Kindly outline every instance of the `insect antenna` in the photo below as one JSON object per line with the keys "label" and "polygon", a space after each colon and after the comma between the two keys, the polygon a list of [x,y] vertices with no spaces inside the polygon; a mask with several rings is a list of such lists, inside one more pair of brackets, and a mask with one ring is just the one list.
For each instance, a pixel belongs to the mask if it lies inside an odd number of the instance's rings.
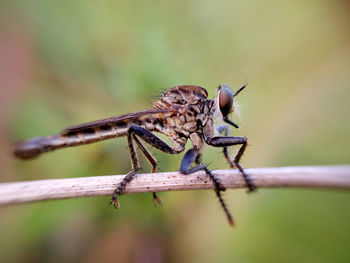
{"label": "insect antenna", "polygon": [[247,85],[248,84],[245,84],[235,92],[232,97],[234,97],[238,95]]}

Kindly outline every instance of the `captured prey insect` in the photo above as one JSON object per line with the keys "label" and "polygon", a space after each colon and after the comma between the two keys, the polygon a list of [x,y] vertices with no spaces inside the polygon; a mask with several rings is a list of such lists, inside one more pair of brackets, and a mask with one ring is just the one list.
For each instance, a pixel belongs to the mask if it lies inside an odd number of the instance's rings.
{"label": "captured prey insect", "polygon": [[[14,153],[18,158],[25,159],[33,158],[43,153],[57,149],[91,143],[112,138],[126,136],[130,153],[132,168],[115,190],[110,203],[119,208],[118,196],[122,195],[127,185],[133,178],[140,168],[139,162],[135,148],[135,143],[152,166],[152,173],[157,171],[157,161],[143,144],[144,142],[168,154],[178,154],[184,151],[186,142],[190,140],[193,146],[185,153],[180,164],[180,173],[189,174],[202,170],[210,177],[214,184],[216,194],[225,212],[230,224],[234,225],[233,219],[221,195],[225,188],[213,172],[209,170],[207,166],[200,162],[201,156],[205,143],[211,146],[223,148],[223,153],[232,168],[238,168],[243,176],[250,192],[255,190],[253,183],[240,164],[240,160],[247,147],[247,137],[228,137],[228,125],[239,128],[228,116],[235,109],[234,98],[246,87],[245,85],[233,93],[229,86],[223,84],[218,87],[216,99],[208,99],[208,92],[202,87],[190,85],[182,85],[173,87],[167,90],[158,101],[154,102],[152,109],[109,118],[67,128],[57,135],[30,139],[16,144]],[[228,146],[241,145],[235,157],[231,158],[228,152]],[[173,147],[152,133],[156,132],[166,135],[173,143]],[[227,124],[215,127],[214,122],[214,116],[220,117]],[[153,196],[155,206],[162,201],[154,191]]]}

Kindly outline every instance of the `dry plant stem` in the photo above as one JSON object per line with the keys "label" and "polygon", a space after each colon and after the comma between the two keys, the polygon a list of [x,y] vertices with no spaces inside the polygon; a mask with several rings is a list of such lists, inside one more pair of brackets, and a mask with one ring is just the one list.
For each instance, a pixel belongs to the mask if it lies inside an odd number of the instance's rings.
{"label": "dry plant stem", "polygon": [[[112,195],[115,188],[121,181],[124,175],[116,175],[114,176],[102,176],[78,178],[47,180],[43,180],[23,182],[5,183],[0,184],[0,205],[5,205],[37,201],[68,198],[108,195]],[[290,167],[262,168],[245,169],[252,179],[253,184],[259,188],[266,187],[300,187],[323,188],[350,189],[350,165],[341,165],[339,166],[312,166]],[[132,193],[155,192],[185,190],[190,190],[213,189],[214,186],[208,176],[203,171],[188,175],[183,175],[177,172],[167,172],[165,173],[141,174],[136,175],[135,179],[126,187],[125,193]],[[215,170],[213,172],[221,181],[225,188],[239,188],[246,187],[243,178],[237,169],[229,170]]]}

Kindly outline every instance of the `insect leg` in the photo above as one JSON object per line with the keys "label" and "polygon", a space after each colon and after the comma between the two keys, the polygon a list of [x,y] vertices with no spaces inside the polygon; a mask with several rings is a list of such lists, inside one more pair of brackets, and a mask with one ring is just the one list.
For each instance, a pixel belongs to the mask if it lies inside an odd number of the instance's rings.
{"label": "insect leg", "polygon": [[[193,149],[188,150],[183,157],[180,166],[180,172],[184,174],[190,174],[200,170],[204,170],[207,173],[214,183],[215,187],[215,192],[219,200],[219,201],[225,212],[229,222],[231,225],[235,225],[232,217],[221,195],[220,191],[224,191],[225,189],[220,183],[219,179],[203,164],[199,163],[200,154],[199,154],[197,149],[195,148],[191,148]],[[198,164],[198,165],[192,168],[189,167],[194,163],[194,162]]]}
{"label": "insect leg", "polygon": [[[228,152],[228,146],[224,146],[223,149],[223,153],[229,164],[230,164],[231,168],[235,168],[236,167],[234,163],[231,159]],[[228,131],[228,126],[226,125],[219,125],[221,126],[217,126],[216,128],[219,133],[223,133],[225,135],[223,136],[228,136],[229,130]]]}
{"label": "insect leg", "polygon": [[[228,146],[224,146],[223,149],[223,151],[224,155],[231,167],[231,168],[235,168],[236,167],[234,163],[231,159],[228,152]],[[223,133],[225,135],[223,136],[228,136],[229,132],[228,127],[227,125],[219,125],[221,126],[217,126],[216,128],[219,133]]]}
{"label": "insect leg", "polygon": [[120,196],[124,191],[127,183],[129,183],[133,178],[133,177],[140,168],[139,163],[133,142],[132,133],[133,132],[129,130],[127,134],[128,148],[129,148],[132,165],[132,170],[125,176],[121,182],[116,188],[110,201],[110,204],[113,204],[115,208],[119,208],[120,204],[116,197]]}
{"label": "insect leg", "polygon": [[[235,168],[235,165],[231,159],[228,153],[228,148],[229,147],[225,146],[223,148],[223,153],[229,164],[230,164],[231,168]],[[219,133],[223,133],[225,135],[223,136],[228,136],[229,130],[228,131],[228,126],[226,125],[219,125],[221,126],[217,126],[216,128]]]}
{"label": "insect leg", "polygon": [[176,149],[170,146],[165,142],[147,130],[141,127],[135,125],[131,125],[128,130],[127,136],[129,151],[130,149],[130,155],[132,163],[132,171],[128,173],[122,181],[117,187],[114,192],[113,196],[110,202],[112,204],[117,208],[119,207],[119,203],[117,199],[117,196],[122,194],[125,188],[126,184],[130,182],[135,174],[140,168],[136,152],[134,147],[133,140],[136,137],[133,135],[136,135],[152,146],[166,153],[175,154],[181,152],[183,148]]}
{"label": "insect leg", "polygon": [[184,147],[184,145],[178,145],[178,147],[173,147],[169,145],[164,141],[149,131],[144,128],[135,125],[131,125],[129,129],[132,133],[136,135],[144,141],[155,148],[169,154],[177,154],[183,151]]}
{"label": "insect leg", "polygon": [[[224,147],[224,148],[223,152],[231,167],[233,168],[237,167],[243,176],[249,190],[250,191],[255,191],[256,189],[249,176],[244,170],[242,166],[241,166],[239,162],[245,151],[248,144],[247,143],[247,138],[245,137],[239,137],[221,136],[223,137],[218,137],[206,138],[206,142],[210,145],[216,147]],[[228,146],[232,146],[233,145],[242,145],[240,148],[233,161],[230,158],[228,152]],[[224,134],[227,134],[226,130]]]}
{"label": "insect leg", "polygon": [[196,166],[197,165],[200,165],[201,164],[202,156],[201,154],[197,154],[195,161]]}
{"label": "insect leg", "polygon": [[[134,134],[133,137],[133,138],[145,156],[146,158],[152,166],[152,171],[150,172],[155,173],[157,170],[157,161],[153,156],[141,142]],[[153,197],[154,205],[157,206],[158,204],[162,204],[162,199],[159,197],[158,197],[156,192],[153,192]]]}

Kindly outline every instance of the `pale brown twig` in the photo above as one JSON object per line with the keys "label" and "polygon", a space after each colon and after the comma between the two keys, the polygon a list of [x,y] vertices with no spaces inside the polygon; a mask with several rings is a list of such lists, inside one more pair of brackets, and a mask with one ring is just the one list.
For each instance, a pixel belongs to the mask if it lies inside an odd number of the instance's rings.
{"label": "pale brown twig", "polygon": [[[94,196],[111,195],[116,187],[125,175],[116,175],[114,176],[102,176],[79,178],[43,180],[23,182],[3,183],[0,184],[0,205],[7,205],[12,204],[57,199]],[[342,165],[338,166],[310,166],[292,167],[262,168],[246,169],[247,173],[250,175],[255,186],[259,188],[264,187],[298,187],[327,188],[350,189],[350,165]],[[160,192],[165,191],[214,189],[212,182],[204,172],[199,172],[188,175],[183,175],[177,172],[167,172],[165,173],[139,174],[127,187],[125,193]],[[226,188],[240,188],[245,186],[242,176],[235,168],[231,170],[219,170],[213,171],[221,181]]]}

